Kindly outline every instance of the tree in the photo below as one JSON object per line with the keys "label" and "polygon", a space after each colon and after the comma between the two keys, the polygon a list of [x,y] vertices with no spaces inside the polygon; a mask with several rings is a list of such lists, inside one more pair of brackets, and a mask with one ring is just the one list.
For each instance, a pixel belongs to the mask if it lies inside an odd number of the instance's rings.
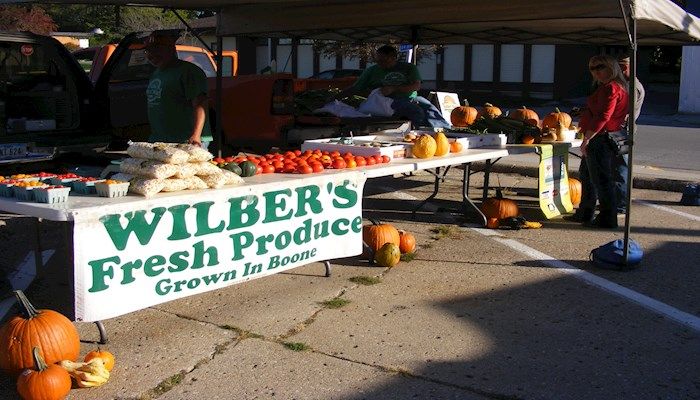
{"label": "tree", "polygon": [[0,6],[0,30],[9,31],[29,31],[38,34],[46,35],[56,30],[57,26],[51,16],[47,14],[43,8],[39,6],[33,5],[31,6]]}
{"label": "tree", "polygon": [[[372,62],[374,55],[376,49],[387,43],[358,43],[322,40],[314,40],[313,45],[314,50],[320,54],[327,56],[334,57],[338,56],[350,59],[358,58],[366,62]],[[423,58],[430,58],[442,47],[433,45],[427,45],[423,46],[418,46],[417,56],[419,61]],[[388,43],[397,47],[398,43]]]}

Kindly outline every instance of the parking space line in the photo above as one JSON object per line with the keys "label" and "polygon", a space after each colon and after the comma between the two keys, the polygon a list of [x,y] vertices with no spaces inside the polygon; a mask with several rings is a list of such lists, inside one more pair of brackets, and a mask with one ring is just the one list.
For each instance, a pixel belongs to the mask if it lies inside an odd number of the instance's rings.
{"label": "parking space line", "polygon": [[700,216],[698,216],[680,211],[667,207],[656,204],[642,200],[633,200],[634,202],[670,213],[678,215],[690,220],[697,221],[695,222],[700,222]]}
{"label": "parking space line", "polygon": [[[541,261],[547,265],[558,269],[589,284],[635,303],[651,311],[666,317],[700,333],[700,317],[690,314],[664,303],[591,273],[575,267],[563,261],[550,256],[515,240],[504,237],[493,230],[481,228],[465,227],[465,228],[490,238],[512,249],[533,259]],[[388,186],[382,186],[381,189],[398,199],[407,200],[420,200],[409,194]],[[429,203],[423,207],[432,211],[437,211],[437,207]]]}

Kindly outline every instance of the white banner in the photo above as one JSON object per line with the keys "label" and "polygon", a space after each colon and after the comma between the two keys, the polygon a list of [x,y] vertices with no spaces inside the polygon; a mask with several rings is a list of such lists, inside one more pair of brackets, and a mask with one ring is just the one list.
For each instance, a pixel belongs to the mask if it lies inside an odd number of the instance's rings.
{"label": "white banner", "polygon": [[339,174],[312,176],[308,178],[159,198],[133,202],[106,204],[104,208],[75,215],[74,231],[75,305],[76,320],[83,321],[103,320],[172,300],[240,283],[314,262],[357,255],[362,252],[362,199],[365,176],[359,173],[348,172]]}

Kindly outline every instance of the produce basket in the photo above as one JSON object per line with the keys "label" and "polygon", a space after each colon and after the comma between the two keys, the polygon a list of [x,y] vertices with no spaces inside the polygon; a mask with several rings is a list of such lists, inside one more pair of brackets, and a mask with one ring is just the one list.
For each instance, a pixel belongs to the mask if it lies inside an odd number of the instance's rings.
{"label": "produce basket", "polygon": [[52,204],[66,202],[71,188],[67,187],[50,187],[38,187],[33,190],[34,195],[34,199],[36,202]]}
{"label": "produce basket", "polygon": [[96,180],[80,179],[72,182],[72,192],[76,194],[84,194],[82,195],[96,194],[96,189],[95,184],[99,182],[104,182],[104,180]]}
{"label": "produce basket", "polygon": [[[342,154],[349,152],[356,156],[364,156],[385,155],[392,159],[402,158],[406,157],[406,144],[386,141],[376,136],[357,136],[353,138],[338,138],[307,140],[301,146],[301,152],[308,150],[337,151]],[[397,142],[402,139],[396,138]]]}
{"label": "produce basket", "polygon": [[0,183],[0,196],[3,197],[12,197],[14,196],[14,192],[13,187],[15,184],[14,182],[11,183],[7,182],[5,183]]}
{"label": "produce basket", "polygon": [[68,187],[72,187],[73,182],[78,180],[81,178],[77,177],[66,178],[59,176],[55,176],[57,177],[50,178],[49,182],[51,185],[55,185],[57,186],[59,185]]}
{"label": "produce basket", "polygon": [[24,174],[17,174],[10,176],[10,180],[11,179],[19,181],[38,181],[39,177],[34,175]]}
{"label": "produce basket", "polygon": [[30,186],[26,187],[22,186],[14,186],[13,189],[15,198],[20,201],[34,201],[34,189],[42,186]]}
{"label": "produce basket", "polygon": [[95,183],[95,188],[98,195],[102,197],[106,197],[110,198],[126,196],[129,186],[129,182],[121,182],[108,180],[104,181]]}

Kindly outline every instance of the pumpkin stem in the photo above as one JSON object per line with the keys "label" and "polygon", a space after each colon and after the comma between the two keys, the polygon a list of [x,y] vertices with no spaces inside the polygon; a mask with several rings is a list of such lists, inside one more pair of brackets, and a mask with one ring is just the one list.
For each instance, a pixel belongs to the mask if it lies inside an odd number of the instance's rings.
{"label": "pumpkin stem", "polygon": [[469,106],[469,103],[467,99],[463,99],[464,106],[467,107]]}
{"label": "pumpkin stem", "polygon": [[39,313],[35,307],[31,304],[25,294],[20,290],[15,290],[14,293],[24,312],[26,318],[29,319],[33,318],[39,315]]}
{"label": "pumpkin stem", "polygon": [[560,114],[561,112],[559,108],[557,107],[555,107],[555,110],[557,114]]}
{"label": "pumpkin stem", "polygon": [[35,368],[39,371],[43,371],[48,368],[47,364],[46,363],[42,357],[40,353],[40,349],[38,346],[34,346],[32,351],[34,362]]}
{"label": "pumpkin stem", "polygon": [[484,104],[484,107],[493,107],[493,106],[492,104],[487,102],[487,103]]}
{"label": "pumpkin stem", "polygon": [[501,188],[497,188],[496,191],[496,198],[499,199],[503,199],[502,189]]}

